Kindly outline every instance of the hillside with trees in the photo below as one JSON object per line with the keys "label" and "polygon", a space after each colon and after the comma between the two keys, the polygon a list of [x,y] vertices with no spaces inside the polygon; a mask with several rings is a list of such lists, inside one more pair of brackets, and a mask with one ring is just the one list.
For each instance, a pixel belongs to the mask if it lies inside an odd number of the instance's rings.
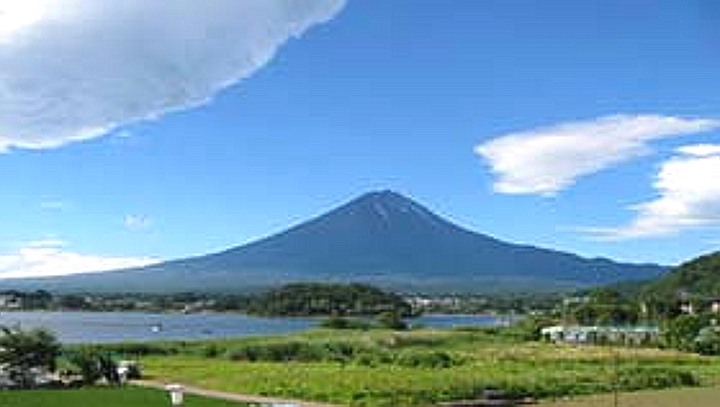
{"label": "hillside with trees", "polygon": [[705,298],[712,297],[720,298],[720,251],[715,253],[704,255],[683,264],[669,273],[646,285],[643,291],[643,297],[671,299]]}
{"label": "hillside with trees", "polygon": [[389,312],[395,314],[406,316],[411,315],[411,306],[398,295],[384,291],[372,286],[363,284],[297,283],[283,286],[269,291],[251,301],[248,307],[248,313],[263,315],[287,316],[341,315],[345,316],[376,315]]}

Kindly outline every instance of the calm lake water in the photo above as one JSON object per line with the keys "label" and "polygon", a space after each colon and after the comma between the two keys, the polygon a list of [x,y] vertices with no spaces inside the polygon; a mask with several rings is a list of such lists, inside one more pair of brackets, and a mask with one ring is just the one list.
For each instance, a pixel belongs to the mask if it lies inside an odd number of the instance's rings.
{"label": "calm lake water", "polygon": [[[63,343],[104,343],[130,341],[175,340],[184,340],[247,336],[256,335],[280,335],[310,329],[318,324],[319,318],[268,318],[231,314],[155,314],[151,313],[107,312],[100,313],[88,312],[2,312],[0,316],[0,325],[19,326],[25,329],[43,327],[54,332]],[[411,321],[415,325],[443,328],[457,326],[495,326],[507,321],[498,317],[479,315],[435,315],[422,316]]]}

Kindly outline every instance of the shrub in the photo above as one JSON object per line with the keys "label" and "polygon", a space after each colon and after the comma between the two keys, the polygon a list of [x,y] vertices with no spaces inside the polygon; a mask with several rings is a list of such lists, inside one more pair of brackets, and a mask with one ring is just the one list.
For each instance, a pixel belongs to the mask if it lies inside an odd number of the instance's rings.
{"label": "shrub", "polygon": [[217,344],[211,343],[209,344],[204,346],[201,350],[201,355],[206,358],[213,358],[217,357],[221,354],[221,350],[219,346]]}
{"label": "shrub", "polygon": [[530,316],[515,323],[508,328],[497,331],[501,335],[524,341],[537,341],[541,339],[541,329],[545,327],[554,325],[558,322],[552,318],[544,316]]}
{"label": "shrub", "polygon": [[663,337],[665,344],[670,347],[686,351],[695,351],[695,339],[703,328],[709,325],[710,316],[706,315],[688,315],[680,315],[674,319],[669,321],[664,328]]}
{"label": "shrub", "polygon": [[105,344],[95,347],[96,350],[125,355],[136,356],[146,356],[155,355],[162,356],[175,354],[179,353],[178,346],[182,346],[182,344],[142,343],[127,342],[129,343]]}
{"label": "shrub", "polygon": [[701,329],[694,341],[694,350],[699,353],[705,355],[720,355],[720,328],[712,326],[714,327],[708,327]]}
{"label": "shrub", "polygon": [[461,362],[453,358],[449,353],[442,351],[428,351],[404,350],[397,355],[395,362],[398,365],[408,367],[433,368],[448,368],[460,364]]}
{"label": "shrub", "polygon": [[390,364],[394,363],[393,355],[389,352],[381,348],[373,348],[362,351],[357,354],[354,359],[354,363],[364,366],[374,366]]}
{"label": "shrub", "polygon": [[135,361],[121,361],[119,365],[119,369],[126,368],[125,379],[142,379],[142,372],[139,364]]}
{"label": "shrub", "polygon": [[382,328],[396,330],[408,330],[408,325],[402,318],[400,314],[393,312],[383,312],[377,317],[377,321],[378,325]]}
{"label": "shrub", "polygon": [[348,329],[365,330],[370,329],[371,325],[369,322],[358,318],[351,318],[336,316],[331,316],[320,323],[320,327],[331,329]]}
{"label": "shrub", "polygon": [[681,386],[695,386],[699,384],[699,380],[692,372],[682,369],[667,367],[645,367],[634,366],[622,368],[618,373],[618,383],[621,390],[658,389]]}
{"label": "shrub", "polygon": [[97,352],[89,348],[82,348],[65,353],[65,358],[78,370],[75,372],[81,375],[83,385],[91,385],[98,381],[102,376],[102,372],[97,357]]}
{"label": "shrub", "polygon": [[276,362],[296,361],[303,362],[328,361],[339,361],[344,362],[353,359],[359,351],[360,346],[354,343],[342,341],[308,342],[293,341],[289,342],[249,343],[234,348],[227,352],[227,357],[232,360]]}
{"label": "shrub", "polygon": [[85,347],[70,351],[65,353],[65,358],[80,371],[76,372],[81,374],[83,385],[92,385],[100,379],[104,378],[108,384],[118,385],[121,380],[118,370],[118,365],[109,353],[100,351],[89,347]]}

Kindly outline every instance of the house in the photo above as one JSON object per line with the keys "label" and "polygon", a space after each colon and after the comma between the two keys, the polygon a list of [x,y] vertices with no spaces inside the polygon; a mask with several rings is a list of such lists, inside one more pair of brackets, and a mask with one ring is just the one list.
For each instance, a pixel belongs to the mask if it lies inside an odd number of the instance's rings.
{"label": "house", "polygon": [[692,300],[688,299],[683,300],[680,304],[679,308],[682,313],[687,314],[693,315],[697,313],[710,312],[717,314],[720,314],[720,298],[708,297],[710,298],[697,298]]}
{"label": "house", "polygon": [[[24,372],[25,378],[28,381],[31,388],[56,388],[61,386],[61,383],[57,375],[43,368],[35,367]],[[22,388],[16,377],[12,376],[6,365],[0,365],[0,390],[17,389]]]}
{"label": "house", "polygon": [[709,304],[709,308],[710,312],[717,314],[720,314],[720,299],[716,298],[715,298],[708,300]]}
{"label": "house", "polygon": [[680,305],[680,310],[682,313],[691,315],[695,314],[695,307],[693,303],[689,301],[685,301],[687,302],[682,302]]}
{"label": "house", "polygon": [[15,310],[21,308],[21,300],[18,295],[5,293],[0,295],[0,309],[9,310]]}

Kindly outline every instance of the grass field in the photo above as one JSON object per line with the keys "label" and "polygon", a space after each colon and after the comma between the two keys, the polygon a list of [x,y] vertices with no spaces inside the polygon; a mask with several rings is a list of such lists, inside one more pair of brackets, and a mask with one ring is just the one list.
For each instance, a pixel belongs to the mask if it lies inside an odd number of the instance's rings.
{"label": "grass field", "polygon": [[625,391],[666,388],[700,384],[715,385],[720,374],[720,359],[662,350],[597,347],[578,347],[521,341],[485,332],[435,331],[422,330],[409,333],[395,333],[387,331],[317,331],[275,338],[259,338],[159,345],[157,349],[143,349],[151,355],[141,358],[147,374],[158,379],[171,380],[224,391],[330,402],[342,404],[376,406],[424,405],[444,401],[474,398],[485,389],[500,389],[513,394],[547,398],[608,392],[616,386]]}
{"label": "grass field", "polygon": [[[105,388],[95,388],[72,390],[44,390],[22,391],[0,391],[0,406],[5,407],[166,407],[170,406],[169,398],[167,392],[131,387],[125,387],[117,389]],[[188,396],[186,400],[184,407],[242,407],[248,405]]]}
{"label": "grass field", "polygon": [[[720,388],[697,388],[671,389],[656,391],[644,391],[629,393],[622,393],[618,395],[617,402],[617,406],[622,407],[717,407],[720,403]],[[605,394],[605,395],[581,397],[575,400],[542,403],[538,407],[615,407],[615,400],[613,395]]]}

